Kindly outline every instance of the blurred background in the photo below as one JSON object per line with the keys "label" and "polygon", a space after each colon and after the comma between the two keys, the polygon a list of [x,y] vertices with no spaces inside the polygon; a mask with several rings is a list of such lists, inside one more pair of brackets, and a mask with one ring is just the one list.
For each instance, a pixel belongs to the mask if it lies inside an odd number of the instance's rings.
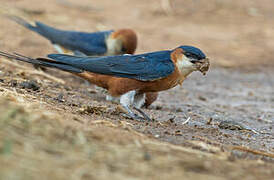
{"label": "blurred background", "polygon": [[[274,1],[270,0],[243,0],[239,1],[223,0],[142,0],[135,1],[127,0],[117,0],[113,1],[105,0],[97,0],[93,1],[87,0],[76,1],[70,0],[47,0],[43,1],[31,0],[1,0],[1,6],[0,10],[1,14],[11,14],[20,16],[30,21],[40,21],[52,26],[62,29],[92,32],[92,31],[123,28],[131,28],[135,29],[138,35],[139,41],[137,53],[166,49],[171,49],[181,45],[193,45],[201,48],[211,59],[213,64],[228,67],[234,67],[240,65],[274,64],[272,56],[274,47],[274,25],[272,20],[274,15]],[[49,42],[38,35],[29,31],[10,21],[3,17],[0,17],[1,26],[0,35],[0,49],[8,51],[15,51],[34,56],[42,56],[55,51]]]}

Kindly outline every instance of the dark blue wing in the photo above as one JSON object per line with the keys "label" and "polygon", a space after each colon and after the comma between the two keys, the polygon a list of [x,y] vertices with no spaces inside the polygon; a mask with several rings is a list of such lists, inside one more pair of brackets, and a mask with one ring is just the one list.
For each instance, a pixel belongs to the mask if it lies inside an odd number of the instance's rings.
{"label": "dark blue wing", "polygon": [[109,34],[114,31],[104,31],[91,33],[72,31],[65,31],[56,29],[39,22],[36,22],[36,32],[37,32],[48,39],[54,44],[58,44],[70,50],[75,51],[79,51],[85,54],[90,56],[95,55],[101,55],[105,53],[106,53],[107,49],[105,42],[105,37],[110,35]]}
{"label": "dark blue wing", "polygon": [[79,69],[91,72],[102,74],[135,79],[143,81],[150,81],[160,79],[166,77],[172,73],[175,68],[170,56],[171,51],[161,51],[157,52],[150,53],[137,55],[130,55],[110,56],[91,58],[93,57],[81,57],[59,54],[51,54],[47,56],[54,60],[58,63],[63,63],[63,64],[72,66]]}

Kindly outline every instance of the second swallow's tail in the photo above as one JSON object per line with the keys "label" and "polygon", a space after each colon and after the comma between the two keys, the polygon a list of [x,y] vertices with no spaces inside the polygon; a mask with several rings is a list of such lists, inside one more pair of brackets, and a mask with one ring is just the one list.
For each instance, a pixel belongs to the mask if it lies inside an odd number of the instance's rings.
{"label": "second swallow's tail", "polygon": [[44,58],[36,58],[36,59],[24,56],[17,53],[12,54],[0,51],[0,56],[6,57],[12,59],[25,62],[36,65],[48,67],[52,68],[56,68],[61,70],[73,73],[81,73],[84,72],[80,69],[71,65],[65,64],[66,63],[57,62],[53,60]]}
{"label": "second swallow's tail", "polygon": [[14,21],[19,24],[30,30],[34,31],[38,33],[39,33],[39,31],[36,26],[34,26],[29,23],[23,19],[17,16],[10,15],[6,17],[10,19],[13,21]]}
{"label": "second swallow's tail", "polygon": [[62,36],[64,35],[63,32],[47,25],[37,21],[36,20],[35,25],[33,25],[29,23],[25,20],[17,16],[12,15],[10,16],[6,16],[10,19],[18,24],[23,26],[28,29],[37,33],[51,41],[54,45],[55,43],[55,41],[61,41],[63,40]]}

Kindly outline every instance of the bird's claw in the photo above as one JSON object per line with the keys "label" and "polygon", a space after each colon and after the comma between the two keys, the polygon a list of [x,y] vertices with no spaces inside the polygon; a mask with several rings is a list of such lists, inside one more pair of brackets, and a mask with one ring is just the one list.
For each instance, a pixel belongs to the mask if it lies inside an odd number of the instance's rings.
{"label": "bird's claw", "polygon": [[142,110],[138,108],[133,106],[133,109],[137,111],[140,115],[141,113],[141,116],[133,112],[131,108],[130,107],[125,105],[125,106],[122,107],[127,111],[127,112],[126,116],[135,120],[139,121],[143,121],[147,120],[148,121],[152,121],[150,117],[149,119],[149,116],[145,114]]}
{"label": "bird's claw", "polygon": [[146,120],[144,118],[139,116],[136,114],[131,114],[127,113],[129,114],[124,113],[123,116],[127,118],[136,120],[142,122]]}
{"label": "bird's claw", "polygon": [[133,107],[134,109],[142,115],[144,119],[148,121],[152,121],[153,120],[140,109],[136,107]]}

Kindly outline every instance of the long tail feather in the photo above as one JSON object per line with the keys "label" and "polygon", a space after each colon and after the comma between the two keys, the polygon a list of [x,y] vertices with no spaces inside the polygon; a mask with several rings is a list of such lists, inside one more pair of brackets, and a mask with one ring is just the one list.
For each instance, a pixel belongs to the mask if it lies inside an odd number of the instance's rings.
{"label": "long tail feather", "polygon": [[25,20],[17,16],[11,15],[7,15],[6,17],[11,20],[15,22],[20,25],[24,26],[26,28],[36,32],[39,33],[37,27],[32,25]]}
{"label": "long tail feather", "polygon": [[41,65],[42,66],[54,68],[61,69],[61,70],[75,73],[79,73],[83,72],[82,70],[76,67],[74,67],[71,65],[70,65],[63,63],[57,62],[53,60],[44,58],[38,58],[36,59],[32,58],[16,53],[14,53],[12,54],[1,51],[0,52],[0,56],[1,56],[12,59],[29,63],[37,65]]}

